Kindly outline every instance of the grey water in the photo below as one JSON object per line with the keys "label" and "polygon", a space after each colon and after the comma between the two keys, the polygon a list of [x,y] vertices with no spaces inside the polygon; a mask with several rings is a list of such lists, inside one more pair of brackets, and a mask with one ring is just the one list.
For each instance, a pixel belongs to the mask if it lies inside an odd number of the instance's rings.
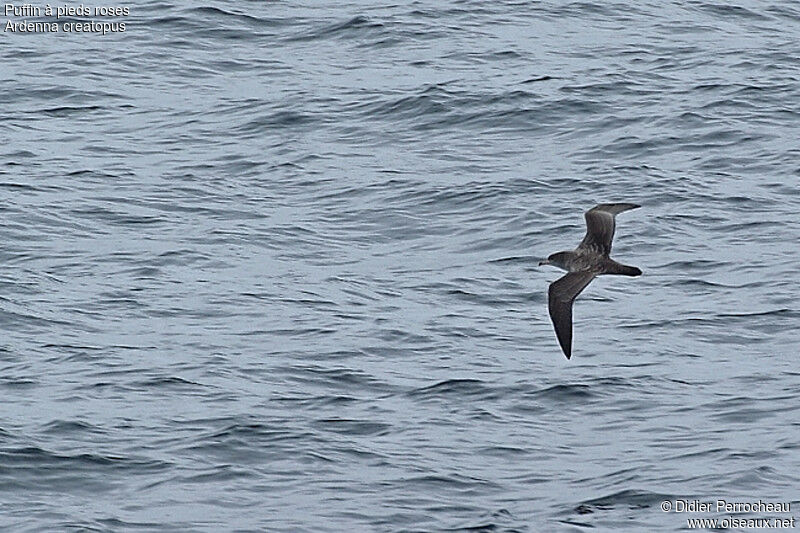
{"label": "grey water", "polygon": [[[367,1],[267,2],[131,0],[124,33],[3,32],[0,42],[0,527],[9,531],[684,531],[691,517],[789,518],[800,511],[800,186],[800,5],[796,2],[623,2],[419,1],[383,5]],[[584,234],[583,211],[610,200],[643,205],[618,217],[613,256],[644,271],[640,278],[601,277],[575,301],[573,360],[563,358],[547,312],[547,285],[562,274],[537,262],[550,253],[575,247]],[[663,501],[789,502],[792,513],[685,513],[661,511]]]}

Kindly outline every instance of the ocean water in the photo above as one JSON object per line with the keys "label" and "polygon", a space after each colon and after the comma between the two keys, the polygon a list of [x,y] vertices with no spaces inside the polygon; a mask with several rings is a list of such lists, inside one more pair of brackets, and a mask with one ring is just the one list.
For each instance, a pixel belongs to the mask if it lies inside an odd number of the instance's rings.
{"label": "ocean water", "polygon": [[[8,531],[277,531],[678,531],[695,517],[800,518],[800,292],[800,5],[796,2],[625,2],[419,1],[380,6],[368,1],[173,2],[129,0],[125,33],[4,32],[0,39],[0,456],[0,527]],[[613,256],[644,271],[640,278],[606,277],[596,279],[576,301],[572,360],[559,350],[546,308],[547,286],[562,274],[537,262],[551,253],[574,247],[584,235],[583,212],[598,202],[636,202],[643,207],[618,216]],[[663,512],[661,502],[712,501],[790,503],[792,512]],[[5,16],[12,21],[53,21],[52,17]]]}

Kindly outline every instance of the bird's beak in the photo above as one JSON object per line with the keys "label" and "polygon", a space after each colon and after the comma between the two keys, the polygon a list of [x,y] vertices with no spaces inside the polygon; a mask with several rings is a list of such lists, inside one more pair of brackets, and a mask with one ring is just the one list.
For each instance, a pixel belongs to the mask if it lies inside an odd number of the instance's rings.
{"label": "bird's beak", "polygon": [[539,262],[539,266],[548,265],[550,264],[549,261],[550,260],[544,260]]}

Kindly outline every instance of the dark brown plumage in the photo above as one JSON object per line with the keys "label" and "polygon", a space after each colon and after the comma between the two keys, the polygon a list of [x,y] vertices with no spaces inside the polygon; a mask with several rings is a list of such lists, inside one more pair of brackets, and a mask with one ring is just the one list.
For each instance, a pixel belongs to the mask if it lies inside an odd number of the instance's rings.
{"label": "dark brown plumage", "polygon": [[560,252],[550,255],[547,260],[541,262],[540,265],[552,265],[568,271],[566,275],[551,284],[548,293],[548,308],[558,340],[567,359],[571,358],[572,334],[572,307],[575,299],[596,276],[608,274],[613,275],[640,276],[642,272],[639,268],[620,264],[609,257],[615,229],[615,215],[641,206],[628,203],[616,203],[614,204],[599,204],[585,213],[587,232],[584,238],[575,250]]}

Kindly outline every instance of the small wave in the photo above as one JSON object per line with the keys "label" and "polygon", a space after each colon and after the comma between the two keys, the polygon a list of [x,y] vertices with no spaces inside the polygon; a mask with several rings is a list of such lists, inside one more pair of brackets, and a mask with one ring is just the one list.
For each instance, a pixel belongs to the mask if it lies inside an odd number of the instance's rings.
{"label": "small wave", "polygon": [[314,122],[314,118],[310,115],[305,113],[295,111],[281,110],[256,118],[245,123],[236,128],[239,133],[249,136],[253,136],[260,135],[274,129],[284,130],[286,128],[293,128],[306,126]]}
{"label": "small wave", "polygon": [[328,419],[321,419],[316,422],[316,427],[325,430],[348,435],[369,436],[379,436],[388,434],[391,428],[390,424],[365,420],[357,420],[337,418],[332,418]]}
{"label": "small wave", "polygon": [[792,318],[800,317],[800,312],[789,309],[784,308],[775,310],[745,313],[720,313],[714,316],[721,318],[738,318],[745,319],[754,317],[771,316],[784,316]]}
{"label": "small wave", "polygon": [[731,263],[718,261],[699,259],[695,259],[693,260],[679,260],[659,265],[654,266],[654,268],[666,268],[684,271],[689,270],[695,270],[714,271],[722,267],[729,265]]}
{"label": "small wave", "polygon": [[482,381],[477,379],[448,379],[432,385],[419,388],[408,392],[408,396],[419,398],[435,398],[445,396],[484,396],[492,393],[491,389]]}
{"label": "small wave", "polygon": [[[617,327],[626,328],[667,328],[679,326],[722,325],[727,326],[752,323],[754,319],[765,317],[793,318],[800,317],[800,312],[785,309],[748,313],[715,313],[709,316],[703,316],[683,317],[671,319],[649,321],[630,324],[621,324]],[[772,328],[777,328],[781,325],[773,322],[766,322],[755,326],[767,333]],[[763,339],[750,338],[747,342],[763,342]],[[740,338],[728,332],[732,339]],[[719,335],[720,340],[726,335]]]}
{"label": "small wave", "polygon": [[505,264],[503,263],[516,264],[526,264],[534,265],[543,259],[542,257],[530,256],[510,256],[502,258],[499,259],[489,260],[488,263]]}
{"label": "small wave", "polygon": [[460,474],[455,474],[445,475],[442,474],[438,475],[431,475],[413,476],[403,480],[403,483],[419,489],[423,489],[430,490],[435,487],[443,489],[449,489],[458,492],[466,490],[480,490],[484,491],[494,489],[498,487],[497,483],[487,480]]}
{"label": "small wave", "polygon": [[292,381],[319,385],[325,387],[349,391],[353,390],[391,392],[392,388],[386,383],[365,372],[346,368],[327,368],[316,366],[292,366],[275,369]]}
{"label": "small wave", "polygon": [[267,18],[245,13],[237,13],[212,6],[203,6],[199,7],[189,8],[183,11],[189,14],[203,17],[219,21],[220,24],[226,24],[222,21],[236,21],[243,22],[252,27],[266,27],[287,26],[294,22],[290,19],[280,18]]}
{"label": "small wave", "polygon": [[104,433],[106,432],[99,427],[80,420],[54,420],[44,425],[41,432],[56,435],[71,434],[75,433],[79,434],[86,433]]}
{"label": "small wave", "polygon": [[525,84],[534,83],[538,82],[554,80],[555,79],[559,79],[559,78],[547,75],[546,75],[538,77],[530,78],[520,83]]}
{"label": "small wave", "polygon": [[610,510],[620,507],[624,507],[630,509],[643,509],[653,507],[666,500],[671,500],[673,496],[666,494],[632,489],[628,489],[618,492],[597,498],[584,501],[574,508],[574,512],[581,514],[587,514],[602,510]]}
{"label": "small wave", "polygon": [[761,287],[769,283],[765,281],[756,281],[739,284],[727,284],[715,281],[691,278],[692,279],[677,279],[672,281],[668,281],[665,285],[679,287],[681,286],[710,288],[737,289]]}
{"label": "small wave", "polygon": [[705,3],[698,5],[698,9],[705,11],[713,15],[728,18],[740,18],[754,20],[770,20],[772,17],[757,12],[738,5],[727,4],[723,5]]}
{"label": "small wave", "polygon": [[[159,28],[159,31],[174,30],[182,30],[188,32],[202,31],[207,28],[202,21],[197,21],[190,17],[180,16],[165,16],[152,18],[147,22],[148,26]],[[187,42],[186,45],[191,44]]]}
{"label": "small wave", "polygon": [[190,388],[193,389],[203,387],[201,384],[175,376],[167,376],[165,377],[157,377],[145,380],[141,380],[133,383],[132,386],[137,388],[154,389],[172,389],[170,390]]}
{"label": "small wave", "polygon": [[[3,188],[17,191],[40,192],[47,190],[48,188],[39,187],[34,185],[21,183],[14,183],[7,182],[3,183],[0,183],[0,188]],[[5,163],[8,164],[14,164],[12,163]]]}
{"label": "small wave", "polygon": [[596,393],[592,391],[592,387],[586,384],[560,384],[538,390],[528,394],[543,399],[561,402],[568,402],[576,400],[584,400],[596,397]]}
{"label": "small wave", "polygon": [[[169,463],[159,460],[137,459],[122,456],[94,453],[56,453],[37,446],[16,448],[8,448],[0,450],[0,457],[5,469],[13,465],[18,471],[26,470],[43,474],[51,481],[61,480],[65,484],[74,489],[76,484],[74,476],[76,472],[84,472],[123,471],[143,474],[162,471],[170,467]],[[50,489],[57,489],[51,485]]]}
{"label": "small wave", "polygon": [[385,28],[384,24],[372,22],[367,18],[363,16],[356,16],[348,20],[326,25],[288,38],[287,41],[309,41],[330,38],[348,38],[361,37],[367,34],[373,34],[382,33]]}
{"label": "small wave", "polygon": [[77,115],[83,115],[89,112],[106,109],[100,106],[92,105],[90,106],[62,106],[44,109],[37,112],[54,117],[73,117]]}

